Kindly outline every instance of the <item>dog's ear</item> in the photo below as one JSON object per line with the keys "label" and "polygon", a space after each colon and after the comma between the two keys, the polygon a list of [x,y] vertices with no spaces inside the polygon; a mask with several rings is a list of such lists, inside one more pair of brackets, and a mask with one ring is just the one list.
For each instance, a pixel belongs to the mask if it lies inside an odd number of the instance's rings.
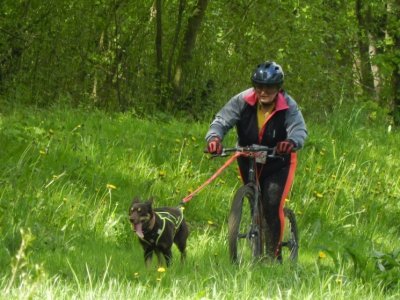
{"label": "dog's ear", "polygon": [[136,198],[135,196],[132,202],[132,204],[139,203],[140,203],[140,199],[137,195]]}
{"label": "dog's ear", "polygon": [[152,209],[153,202],[153,198],[149,198],[145,203],[148,208],[149,211],[153,210]]}

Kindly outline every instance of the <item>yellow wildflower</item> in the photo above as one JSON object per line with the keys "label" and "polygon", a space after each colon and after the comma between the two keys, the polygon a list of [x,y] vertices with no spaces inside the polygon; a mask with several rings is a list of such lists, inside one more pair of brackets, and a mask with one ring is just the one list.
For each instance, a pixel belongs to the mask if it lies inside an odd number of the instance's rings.
{"label": "yellow wildflower", "polygon": [[108,184],[106,185],[107,189],[111,190],[115,190],[116,188],[116,186],[112,184]]}
{"label": "yellow wildflower", "polygon": [[318,198],[323,198],[323,194],[318,192],[315,192],[315,196]]}

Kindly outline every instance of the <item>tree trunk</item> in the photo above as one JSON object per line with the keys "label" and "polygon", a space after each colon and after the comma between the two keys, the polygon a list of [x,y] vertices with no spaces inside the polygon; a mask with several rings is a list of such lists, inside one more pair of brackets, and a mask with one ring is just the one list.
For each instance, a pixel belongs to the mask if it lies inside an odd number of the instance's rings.
{"label": "tree trunk", "polygon": [[400,14],[400,4],[397,0],[397,3],[393,3],[393,6],[391,7],[393,19],[392,22],[393,26],[389,33],[393,38],[394,43],[393,54],[394,58],[393,59],[394,68],[392,74],[392,78],[393,112],[393,118],[395,126],[400,126],[400,61],[399,63],[400,57],[400,33],[398,28],[395,24],[399,24]]}
{"label": "tree trunk", "polygon": [[[393,71],[392,78],[393,99],[393,117],[394,123],[396,126],[400,126],[400,69],[398,63]],[[397,47],[400,47],[400,40],[398,39],[396,41]]]}
{"label": "tree trunk", "polygon": [[172,77],[172,70],[173,62],[177,46],[182,25],[183,14],[186,4],[186,0],[180,0],[179,2],[179,6],[178,17],[176,25],[174,37],[171,46],[171,51],[169,57],[168,66],[167,77],[168,83],[171,83]]}
{"label": "tree trunk", "polygon": [[368,25],[370,21],[371,17],[370,10],[369,6],[365,7],[362,4],[362,0],[356,0],[356,14],[358,22],[358,43],[360,58],[360,62],[361,82],[363,93],[368,96],[375,97],[374,79],[373,76],[371,63],[369,50],[370,46],[369,39],[369,34]]}
{"label": "tree trunk", "polygon": [[156,68],[157,70],[155,75],[156,89],[156,94],[160,99],[162,91],[161,85],[162,87],[162,63],[163,65],[162,56],[162,2],[161,0],[157,0],[155,1],[156,23],[156,37],[155,41],[156,53]]}
{"label": "tree trunk", "polygon": [[193,13],[188,20],[188,24],[185,33],[183,42],[177,63],[173,82],[175,97],[180,97],[182,89],[182,79],[186,74],[185,70],[187,63],[192,59],[192,53],[194,49],[197,36],[202,21],[208,4],[208,0],[198,0]]}

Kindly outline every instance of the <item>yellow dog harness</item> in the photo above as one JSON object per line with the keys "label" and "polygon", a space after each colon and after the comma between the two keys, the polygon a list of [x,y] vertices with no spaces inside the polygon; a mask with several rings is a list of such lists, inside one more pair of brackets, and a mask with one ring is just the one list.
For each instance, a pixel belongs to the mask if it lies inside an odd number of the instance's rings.
{"label": "yellow dog harness", "polygon": [[[182,223],[184,216],[183,218],[183,213],[182,213],[177,217],[170,213],[165,211],[164,212],[160,211],[154,211],[154,212],[162,221],[162,226],[157,231],[157,237],[155,241],[156,245],[157,245],[159,240],[163,233],[166,227],[166,223],[169,222],[173,224],[174,226],[174,235]],[[143,238],[140,239],[150,244],[150,243],[154,241],[148,241]]]}

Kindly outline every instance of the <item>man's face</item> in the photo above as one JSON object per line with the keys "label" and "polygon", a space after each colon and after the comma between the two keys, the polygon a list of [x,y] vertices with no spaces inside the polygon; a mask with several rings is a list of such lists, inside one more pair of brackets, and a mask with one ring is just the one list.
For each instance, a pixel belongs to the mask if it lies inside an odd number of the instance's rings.
{"label": "man's face", "polygon": [[269,105],[273,103],[277,94],[278,94],[279,90],[280,89],[276,86],[269,86],[255,84],[254,87],[258,100],[261,104],[265,105]]}

